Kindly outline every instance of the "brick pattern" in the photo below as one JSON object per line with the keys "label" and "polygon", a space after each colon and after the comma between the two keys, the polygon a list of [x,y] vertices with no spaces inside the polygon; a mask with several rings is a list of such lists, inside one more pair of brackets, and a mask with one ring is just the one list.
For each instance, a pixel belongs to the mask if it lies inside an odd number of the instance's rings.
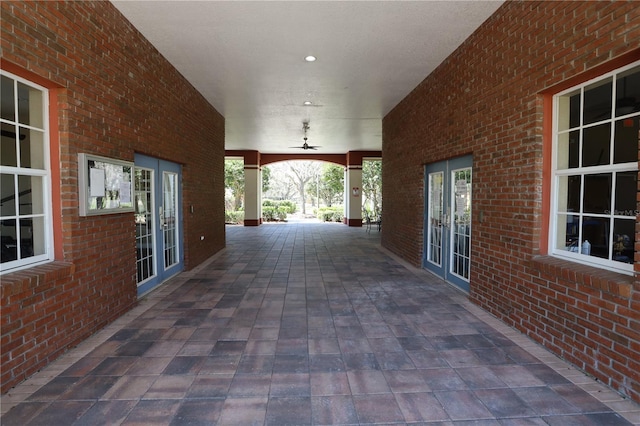
{"label": "brick pattern", "polygon": [[2,61],[48,82],[57,95],[60,180],[52,184],[60,187],[61,242],[56,240],[65,266],[55,268],[57,273],[43,272],[41,266],[2,276],[2,374],[1,389],[3,393],[77,342],[88,336],[136,304],[135,225],[131,214],[78,217],[77,154],[81,152],[132,161],[136,152],[180,163],[183,167],[183,200],[185,267],[189,270],[225,246],[223,198],[224,188],[224,119],[109,2],[54,2],[2,1],[0,5]]}
{"label": "brick pattern", "polygon": [[[2,370],[1,374],[2,384],[22,381],[38,370],[42,363],[55,358],[69,345],[76,343],[80,340],[77,332],[78,326],[72,327],[61,338],[52,339],[57,327],[61,327],[79,301],[78,295],[73,293],[73,287],[70,283],[73,272],[73,266],[64,264],[48,264],[25,273],[21,272],[14,273],[7,277],[3,275],[1,288],[2,312],[0,325],[2,330],[0,345],[2,349],[1,360]],[[76,323],[79,325],[87,319],[81,319]]]}
{"label": "brick pattern", "polygon": [[[545,143],[543,121],[544,91],[624,55],[631,59],[640,59],[637,41],[640,37],[640,10],[634,2],[515,2],[508,1],[445,61],[383,119],[383,179],[385,227],[382,238],[383,245],[415,265],[420,265],[423,251],[424,164],[472,153],[474,159],[472,259],[470,299],[485,309],[622,393],[640,402],[640,364],[640,280],[618,275],[602,277],[602,271],[565,262],[560,265],[544,256],[544,179]],[[640,273],[640,235],[636,234],[636,271]]]}

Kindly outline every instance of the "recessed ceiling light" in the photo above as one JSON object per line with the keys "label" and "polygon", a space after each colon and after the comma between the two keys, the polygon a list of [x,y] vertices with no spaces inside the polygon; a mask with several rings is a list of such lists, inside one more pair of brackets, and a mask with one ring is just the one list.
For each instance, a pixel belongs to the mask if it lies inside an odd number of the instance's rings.
{"label": "recessed ceiling light", "polygon": [[315,56],[311,55],[305,57],[305,61],[309,62],[313,62],[316,61],[317,58]]}
{"label": "recessed ceiling light", "polygon": [[305,101],[304,104],[305,105],[307,106],[312,105],[312,102],[310,101]]}

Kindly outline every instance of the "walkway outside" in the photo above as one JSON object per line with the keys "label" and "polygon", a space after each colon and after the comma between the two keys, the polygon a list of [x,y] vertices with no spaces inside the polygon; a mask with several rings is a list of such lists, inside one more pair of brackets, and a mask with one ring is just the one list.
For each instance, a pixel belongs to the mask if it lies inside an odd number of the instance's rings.
{"label": "walkway outside", "polygon": [[3,397],[1,425],[243,425],[366,424],[497,425],[640,425],[640,407],[591,379],[469,303],[464,295],[426,272],[407,267],[379,247],[379,234],[337,224],[292,223],[227,228],[227,249],[196,270],[181,274],[141,301],[141,305]]}

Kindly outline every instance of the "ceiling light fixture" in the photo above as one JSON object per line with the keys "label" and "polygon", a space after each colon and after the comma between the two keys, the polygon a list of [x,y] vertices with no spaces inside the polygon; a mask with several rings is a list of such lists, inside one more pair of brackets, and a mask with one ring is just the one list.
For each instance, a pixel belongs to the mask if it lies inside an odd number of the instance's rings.
{"label": "ceiling light fixture", "polygon": [[304,104],[305,106],[309,106],[313,104],[312,103],[311,101],[305,101]]}
{"label": "ceiling light fixture", "polygon": [[312,55],[309,55],[305,57],[305,61],[309,62],[313,62],[317,60],[317,58],[316,57]]}

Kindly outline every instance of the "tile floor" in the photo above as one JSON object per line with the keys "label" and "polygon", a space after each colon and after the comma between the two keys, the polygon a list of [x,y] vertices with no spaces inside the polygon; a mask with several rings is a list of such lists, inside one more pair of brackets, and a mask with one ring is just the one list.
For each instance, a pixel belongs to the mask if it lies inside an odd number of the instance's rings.
{"label": "tile floor", "polygon": [[640,425],[640,407],[596,382],[468,302],[463,294],[424,271],[409,267],[379,246],[380,234],[337,224],[290,223],[227,228],[227,248],[193,271],[182,273],[143,299],[139,306],[2,397],[2,425],[319,425],[342,424],[517,425]]}

